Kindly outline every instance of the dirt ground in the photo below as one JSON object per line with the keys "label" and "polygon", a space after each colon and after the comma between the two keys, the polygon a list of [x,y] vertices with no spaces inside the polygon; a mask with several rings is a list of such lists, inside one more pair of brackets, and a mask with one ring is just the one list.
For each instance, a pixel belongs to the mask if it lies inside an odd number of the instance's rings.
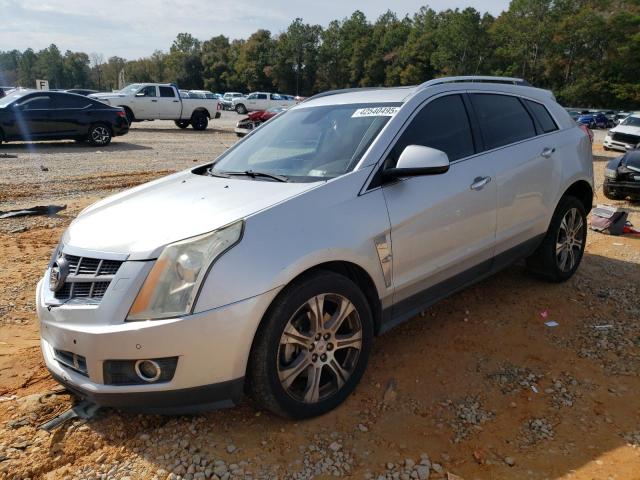
{"label": "dirt ground", "polygon": [[[238,116],[227,113],[206,132],[182,131],[169,122],[135,124],[130,134],[99,151],[73,142],[3,145],[0,149],[0,209],[62,202],[68,208],[55,216],[0,220],[0,479],[70,479],[327,478],[335,476],[381,479],[640,479],[640,237],[610,237],[590,231],[585,256],[578,273],[567,283],[553,286],[531,278],[520,264],[454,296],[376,340],[368,370],[356,392],[341,407],[323,417],[303,422],[286,421],[259,410],[248,399],[238,408],[189,417],[144,416],[105,409],[89,422],[72,421],[48,434],[36,427],[73,404],[74,400],[50,378],[41,360],[33,291],[65,226],[88,204],[117,191],[212,158],[236,141],[231,129]],[[604,164],[615,154],[601,150],[602,132],[598,132],[593,152],[599,204],[606,202],[601,193]],[[640,205],[623,202],[632,212],[630,220],[640,227]],[[547,320],[557,321],[558,327],[545,326]]]}

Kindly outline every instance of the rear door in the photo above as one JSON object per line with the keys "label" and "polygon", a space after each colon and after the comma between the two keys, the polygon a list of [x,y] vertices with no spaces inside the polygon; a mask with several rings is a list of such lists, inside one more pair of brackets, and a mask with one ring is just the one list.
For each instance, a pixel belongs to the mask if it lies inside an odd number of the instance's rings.
{"label": "rear door", "polygon": [[158,86],[159,96],[157,104],[158,106],[158,118],[163,119],[175,120],[181,118],[182,105],[180,100],[177,96],[174,88],[169,86]]}
{"label": "rear door", "polygon": [[471,125],[468,108],[463,94],[455,93],[437,97],[421,107],[390,152],[386,161],[386,168],[394,167],[400,154],[407,145],[424,145],[444,151],[451,162],[449,171],[438,175],[411,177],[383,186],[391,223],[391,238],[393,261],[394,304],[393,315],[395,319],[404,319],[416,313],[424,304],[432,302],[476,278],[490,271],[495,238],[497,193],[493,167],[484,155],[477,154],[478,147]]}
{"label": "rear door", "polygon": [[87,114],[88,108],[92,105],[92,101],[83,96],[68,94],[53,94],[53,108],[50,113],[51,123],[55,124],[57,133],[67,135],[85,135],[88,130],[88,124],[90,119]]}
{"label": "rear door", "polygon": [[495,170],[498,201],[496,239],[496,267],[507,265],[525,253],[546,230],[549,213],[561,177],[560,164],[553,159],[557,157],[554,133],[557,128],[551,118],[551,126],[547,124],[548,134],[539,135],[541,128],[537,123],[525,99],[508,94],[486,93],[470,93],[470,96],[482,134],[485,152]]}
{"label": "rear door", "polygon": [[135,103],[134,112],[136,119],[143,120],[152,120],[158,118],[158,94],[156,86],[146,86],[139,90],[135,95]]}

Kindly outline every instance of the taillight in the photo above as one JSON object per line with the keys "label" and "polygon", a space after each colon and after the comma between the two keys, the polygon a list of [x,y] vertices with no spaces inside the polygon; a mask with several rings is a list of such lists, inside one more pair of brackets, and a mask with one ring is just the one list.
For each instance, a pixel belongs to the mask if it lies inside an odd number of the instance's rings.
{"label": "taillight", "polygon": [[593,143],[594,138],[594,134],[593,133],[586,125],[582,124],[580,124],[579,127],[587,134],[589,138],[591,143]]}
{"label": "taillight", "polygon": [[222,104],[218,102],[217,106],[217,110],[222,110]]}
{"label": "taillight", "polygon": [[126,118],[126,115],[125,111],[121,110],[117,112],[117,115],[120,117]]}

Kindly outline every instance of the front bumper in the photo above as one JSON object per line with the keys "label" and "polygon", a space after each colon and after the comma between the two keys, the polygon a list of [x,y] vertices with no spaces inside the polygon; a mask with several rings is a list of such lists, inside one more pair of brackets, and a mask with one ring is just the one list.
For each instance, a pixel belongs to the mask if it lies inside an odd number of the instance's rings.
{"label": "front bumper", "polygon": [[626,152],[628,150],[634,149],[636,145],[619,141],[617,140],[613,140],[608,134],[603,142],[603,146],[610,149],[615,150]]}
{"label": "front bumper", "polygon": [[621,181],[609,179],[605,179],[603,187],[611,192],[614,192],[626,197],[627,196],[635,198],[640,198],[640,181],[637,182]]}
{"label": "front bumper", "polygon": [[[252,341],[261,318],[276,292],[270,292],[225,306],[175,319],[135,322],[125,322],[112,319],[105,321],[105,312],[100,309],[108,308],[113,299],[106,296],[100,305],[73,305],[50,306],[47,276],[38,283],[36,299],[41,333],[41,347],[45,363],[54,378],[79,396],[90,400],[102,406],[125,408],[154,413],[185,413],[214,408],[229,407],[237,404],[242,395],[242,385]],[[132,360],[155,359],[165,357],[178,357],[175,373],[169,381],[123,385],[105,384],[105,362],[112,360]],[[81,372],[62,363],[56,355],[56,350],[83,357],[85,368]],[[117,297],[117,292],[106,292]]]}

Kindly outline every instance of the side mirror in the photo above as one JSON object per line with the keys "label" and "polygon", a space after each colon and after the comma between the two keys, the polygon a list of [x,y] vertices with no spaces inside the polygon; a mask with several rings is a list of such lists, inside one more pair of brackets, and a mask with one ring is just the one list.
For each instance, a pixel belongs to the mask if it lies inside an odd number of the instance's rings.
{"label": "side mirror", "polygon": [[384,170],[383,177],[386,180],[392,180],[403,177],[441,174],[448,171],[450,164],[448,156],[445,152],[429,147],[417,145],[409,145],[404,149],[399,158],[396,167]]}
{"label": "side mirror", "polygon": [[145,96],[145,92],[139,92],[134,95],[137,97],[143,97]]}

